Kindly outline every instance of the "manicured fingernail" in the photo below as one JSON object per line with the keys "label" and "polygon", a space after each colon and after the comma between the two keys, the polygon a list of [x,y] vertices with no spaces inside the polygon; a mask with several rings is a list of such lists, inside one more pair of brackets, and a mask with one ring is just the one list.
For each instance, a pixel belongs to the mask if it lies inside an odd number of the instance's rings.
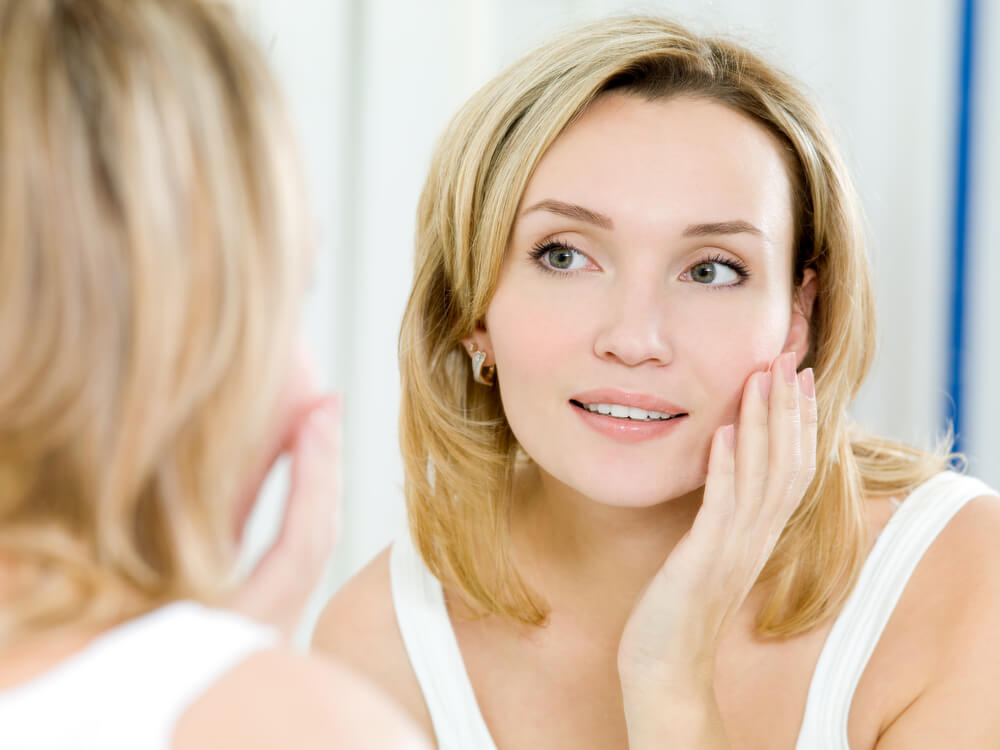
{"label": "manicured fingernail", "polygon": [[722,437],[727,448],[733,448],[735,444],[735,428],[733,424],[731,424],[724,427],[722,431]]}
{"label": "manicured fingernail", "polygon": [[791,385],[796,383],[796,355],[792,352],[782,355],[779,365],[787,384]]}
{"label": "manicured fingernail", "polygon": [[758,381],[760,396],[765,403],[768,402],[772,379],[770,372],[764,372],[759,376]]}
{"label": "manicured fingernail", "polygon": [[812,368],[808,368],[800,374],[800,386],[803,393],[809,398],[815,398],[815,391],[814,374]]}

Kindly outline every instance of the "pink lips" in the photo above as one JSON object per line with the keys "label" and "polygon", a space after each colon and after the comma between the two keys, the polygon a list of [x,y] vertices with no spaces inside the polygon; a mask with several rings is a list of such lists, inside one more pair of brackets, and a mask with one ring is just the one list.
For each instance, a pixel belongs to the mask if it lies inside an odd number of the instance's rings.
{"label": "pink lips", "polygon": [[584,404],[607,403],[634,407],[646,410],[670,414],[686,413],[683,408],[653,396],[645,394],[628,392],[610,388],[604,388],[583,392],[572,396],[571,400]]}
{"label": "pink lips", "polygon": [[570,400],[582,404],[593,404],[598,403],[617,404],[669,414],[683,415],[667,420],[646,422],[612,417],[591,412],[571,403],[571,407],[587,425],[599,433],[618,442],[633,443],[659,438],[679,428],[682,423],[686,421],[686,413],[683,408],[651,395],[621,391],[616,389],[598,389],[574,395]]}

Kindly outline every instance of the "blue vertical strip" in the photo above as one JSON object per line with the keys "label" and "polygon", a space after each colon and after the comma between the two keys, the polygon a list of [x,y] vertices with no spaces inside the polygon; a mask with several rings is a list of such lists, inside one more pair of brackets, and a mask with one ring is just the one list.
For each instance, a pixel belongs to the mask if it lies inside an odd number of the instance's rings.
{"label": "blue vertical strip", "polygon": [[951,322],[948,376],[948,402],[945,412],[952,425],[956,436],[955,450],[961,450],[963,405],[965,308],[966,298],[965,290],[968,246],[969,196],[971,180],[971,167],[970,154],[972,141],[976,13],[976,0],[963,0],[960,48],[958,118],[956,132],[956,157],[953,250],[951,301]]}

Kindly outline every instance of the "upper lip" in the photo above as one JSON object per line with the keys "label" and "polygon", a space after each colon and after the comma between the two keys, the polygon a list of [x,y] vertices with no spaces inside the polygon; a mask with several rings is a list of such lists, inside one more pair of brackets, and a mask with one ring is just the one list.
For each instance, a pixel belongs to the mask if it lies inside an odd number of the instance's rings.
{"label": "upper lip", "polygon": [[648,394],[632,392],[611,388],[600,388],[579,393],[572,396],[570,400],[584,405],[597,404],[615,404],[673,415],[686,414],[685,409],[658,397]]}

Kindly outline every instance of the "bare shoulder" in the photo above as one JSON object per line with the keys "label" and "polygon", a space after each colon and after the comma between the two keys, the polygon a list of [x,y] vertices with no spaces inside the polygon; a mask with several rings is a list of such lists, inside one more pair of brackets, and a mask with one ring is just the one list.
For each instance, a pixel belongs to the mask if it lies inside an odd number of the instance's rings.
{"label": "bare shoulder", "polygon": [[930,546],[915,575],[920,597],[928,604],[947,604],[951,611],[941,611],[937,624],[941,635],[966,636],[966,628],[978,628],[987,612],[1000,617],[1000,598],[996,597],[1000,586],[1000,497],[985,495],[971,500],[962,507]]}
{"label": "bare shoulder", "polygon": [[398,706],[367,680],[329,659],[275,649],[255,653],[225,674],[183,714],[177,725],[172,747],[176,750],[192,750],[205,747],[250,750],[279,747],[327,749],[338,748],[429,750],[429,741]]}
{"label": "bare shoulder", "polygon": [[996,688],[996,675],[1000,673],[1000,533],[1000,498],[984,495],[968,502],[953,518],[926,552],[900,605],[898,626],[909,628],[911,659],[924,663],[926,679],[910,703],[884,728],[876,746],[879,750],[914,749],[948,746],[956,750],[965,748],[1000,747],[1000,692]]}
{"label": "bare shoulder", "polygon": [[418,682],[411,666],[397,622],[392,594],[390,574],[390,556],[391,548],[387,548],[340,588],[325,606],[313,634],[313,650],[332,657],[367,677],[396,700],[422,729],[431,736],[433,731],[431,719]]}

